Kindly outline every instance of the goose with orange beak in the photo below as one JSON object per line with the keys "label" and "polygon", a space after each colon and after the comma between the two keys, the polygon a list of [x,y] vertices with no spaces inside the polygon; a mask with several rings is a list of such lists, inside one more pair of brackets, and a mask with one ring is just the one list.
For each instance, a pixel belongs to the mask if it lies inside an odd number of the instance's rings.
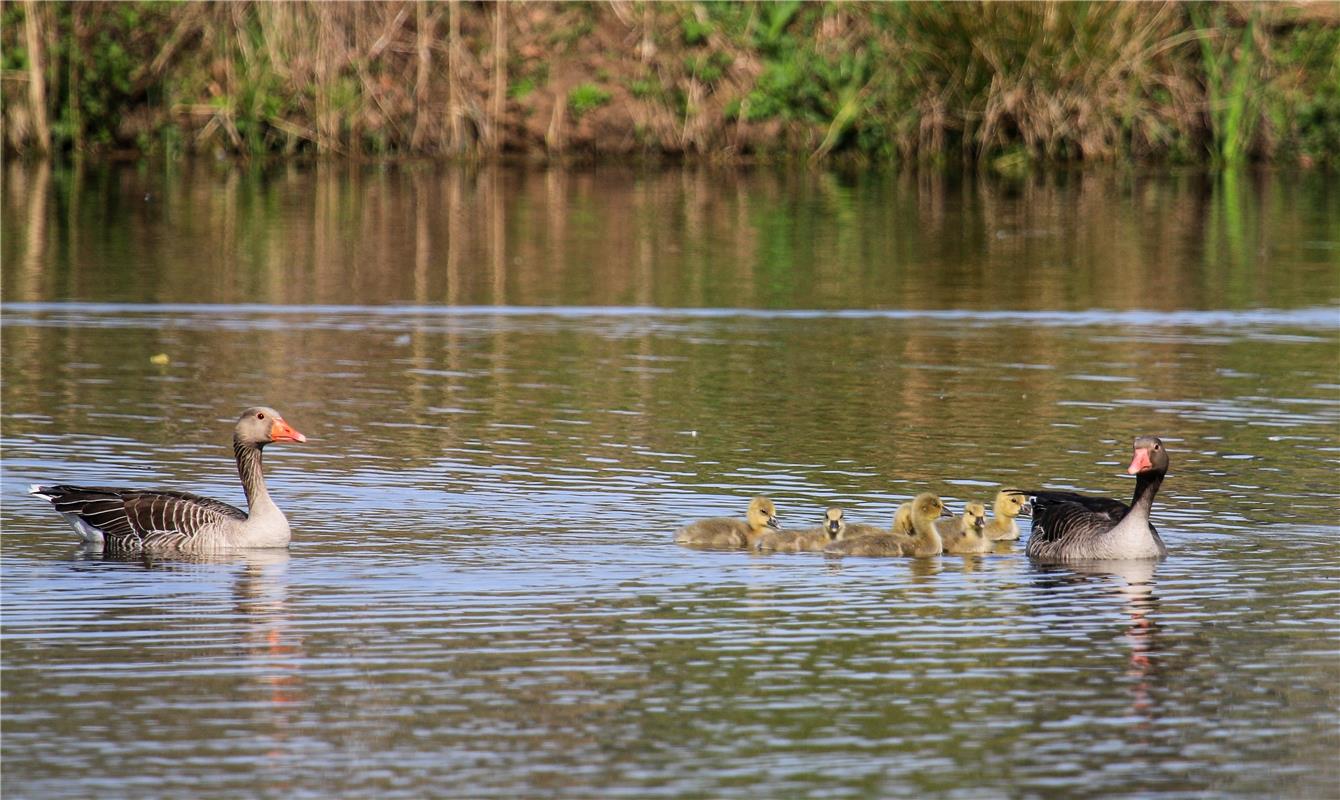
{"label": "goose with orange beak", "polygon": [[233,450],[249,509],[247,513],[227,503],[184,492],[62,485],[33,485],[29,493],[50,502],[75,530],[85,544],[120,552],[133,551],[204,553],[240,548],[288,547],[291,535],[288,521],[270,497],[262,472],[262,447],[275,442],[305,442],[307,438],[269,407],[252,407],[243,412],[234,427]]}
{"label": "goose with orange beak", "polygon": [[1025,491],[1032,504],[1033,524],[1027,546],[1027,554],[1035,560],[1049,562],[1094,560],[1160,558],[1166,556],[1167,549],[1150,519],[1152,504],[1169,467],[1169,456],[1161,440],[1152,436],[1141,436],[1135,439],[1133,457],[1126,472],[1136,476],[1134,495],[1130,505],[1111,499],[1059,491]]}

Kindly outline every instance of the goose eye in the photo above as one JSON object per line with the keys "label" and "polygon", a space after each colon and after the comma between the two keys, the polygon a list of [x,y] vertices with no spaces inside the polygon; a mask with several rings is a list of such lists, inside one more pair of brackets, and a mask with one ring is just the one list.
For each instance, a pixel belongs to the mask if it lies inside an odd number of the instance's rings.
{"label": "goose eye", "polygon": [[257,419],[262,419],[262,421],[265,417],[265,414],[261,412],[257,412]]}

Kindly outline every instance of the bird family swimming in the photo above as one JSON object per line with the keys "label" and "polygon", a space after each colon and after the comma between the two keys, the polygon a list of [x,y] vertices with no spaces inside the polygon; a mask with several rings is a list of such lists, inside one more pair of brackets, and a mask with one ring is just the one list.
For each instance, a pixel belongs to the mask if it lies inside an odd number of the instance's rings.
{"label": "bird family swimming", "polygon": [[[982,503],[968,503],[962,516],[951,520],[940,497],[926,492],[899,506],[890,530],[846,521],[841,507],[827,508],[822,526],[797,532],[782,532],[774,502],[761,494],[751,499],[744,519],[712,518],[690,523],[675,532],[674,542],[697,547],[789,552],[822,552],[832,555],[932,556],[942,553],[984,553],[992,541],[1011,541],[1019,536],[1016,517],[1031,514],[1034,520],[1026,551],[1033,560],[1059,562],[1085,560],[1161,558],[1168,550],[1149,518],[1154,500],[1170,465],[1164,443],[1153,435],[1136,437],[1128,473],[1137,476],[1132,503],[1064,491],[1005,489],[995,497],[993,517],[988,523]],[[30,493],[50,502],[87,544],[118,550],[204,553],[237,548],[287,547],[292,536],[288,521],[268,493],[262,470],[262,448],[276,442],[306,442],[306,437],[287,423],[275,409],[261,406],[246,409],[234,424],[233,451],[249,509],[245,512],[227,503],[185,492],[58,484],[31,486]]]}
{"label": "bird family swimming", "polygon": [[[747,544],[737,537],[724,546],[791,552],[821,550],[831,555],[900,556],[925,557],[942,553],[977,554],[988,552],[992,542],[1008,542],[1019,538],[1018,516],[1034,517],[1026,552],[1035,561],[1063,561],[1157,558],[1167,555],[1167,548],[1149,519],[1152,503],[1170,465],[1166,449],[1156,436],[1136,437],[1129,473],[1138,477],[1131,505],[1115,500],[1063,491],[1003,489],[994,498],[992,519],[987,520],[984,504],[968,502],[961,517],[950,519],[942,500],[934,494],[924,493],[898,507],[890,530],[866,524],[845,522],[841,509],[830,508],[826,515],[827,535],[822,527],[794,535],[762,532]],[[686,530],[717,521],[708,520],[683,529],[675,541],[693,543],[681,538]]]}

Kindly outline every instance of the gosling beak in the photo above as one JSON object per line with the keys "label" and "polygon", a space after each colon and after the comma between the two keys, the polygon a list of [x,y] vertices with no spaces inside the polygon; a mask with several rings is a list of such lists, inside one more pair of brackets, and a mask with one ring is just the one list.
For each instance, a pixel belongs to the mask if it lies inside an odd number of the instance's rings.
{"label": "gosling beak", "polygon": [[769,516],[767,522],[767,526],[775,530],[781,531],[782,527],[777,517],[775,516]]}
{"label": "gosling beak", "polygon": [[272,423],[270,431],[270,437],[273,442],[290,441],[301,443],[306,442],[306,437],[283,420],[276,418]]}
{"label": "gosling beak", "polygon": [[1148,448],[1135,448],[1133,459],[1127,470],[1128,474],[1135,475],[1152,467]]}
{"label": "gosling beak", "polygon": [[953,519],[954,515],[947,507],[943,507],[941,512],[939,516],[942,518],[949,518]]}
{"label": "gosling beak", "polygon": [[1025,502],[1020,509],[1020,516],[1031,517],[1033,512],[1033,504],[1030,502]]}
{"label": "gosling beak", "polygon": [[984,528],[985,524],[985,519],[982,517],[975,517],[973,526],[979,534]]}

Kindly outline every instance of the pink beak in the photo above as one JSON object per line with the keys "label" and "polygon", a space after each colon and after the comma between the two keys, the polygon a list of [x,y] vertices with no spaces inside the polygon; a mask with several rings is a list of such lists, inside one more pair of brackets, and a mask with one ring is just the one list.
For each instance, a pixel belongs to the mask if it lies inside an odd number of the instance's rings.
{"label": "pink beak", "polygon": [[1136,449],[1131,463],[1128,468],[1128,474],[1134,475],[1139,473],[1152,467],[1148,448]]}

